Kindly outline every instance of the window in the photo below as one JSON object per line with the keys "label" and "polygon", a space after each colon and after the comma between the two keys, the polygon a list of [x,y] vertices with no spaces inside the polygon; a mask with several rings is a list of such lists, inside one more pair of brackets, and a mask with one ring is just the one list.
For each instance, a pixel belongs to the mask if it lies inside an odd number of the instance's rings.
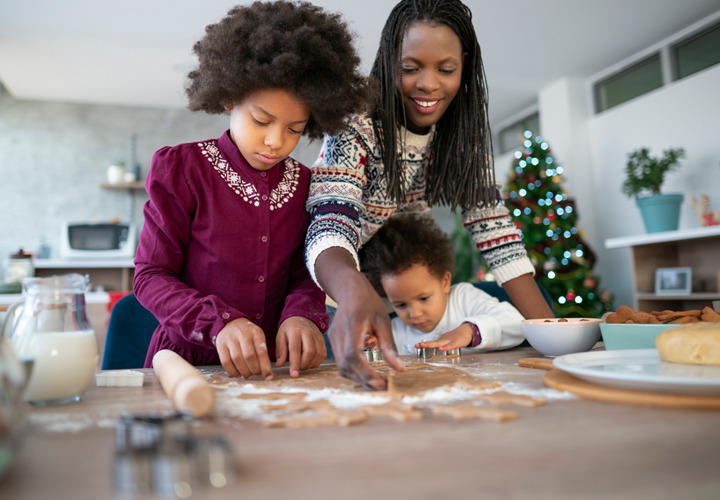
{"label": "window", "polygon": [[647,93],[663,86],[663,81],[660,54],[656,53],[634,65],[621,71],[598,83],[595,86],[596,112],[601,112]]}
{"label": "window", "polygon": [[674,63],[674,79],[681,79],[714,65],[720,63],[720,24],[716,24],[708,29],[688,38],[673,46],[672,51]]}
{"label": "window", "polygon": [[520,149],[525,139],[523,134],[527,130],[531,130],[534,135],[540,135],[539,113],[535,112],[501,129],[499,136],[499,152],[502,154]]}

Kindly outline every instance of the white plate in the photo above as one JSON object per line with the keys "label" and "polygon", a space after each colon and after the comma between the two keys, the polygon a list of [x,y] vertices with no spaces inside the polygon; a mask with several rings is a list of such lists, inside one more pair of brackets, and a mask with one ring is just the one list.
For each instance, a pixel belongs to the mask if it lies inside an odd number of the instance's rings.
{"label": "white plate", "polygon": [[633,390],[682,394],[720,394],[720,366],[711,366],[671,363],[660,360],[657,349],[636,349],[630,350],[595,351],[564,355],[553,359],[554,366],[584,380],[601,385]]}

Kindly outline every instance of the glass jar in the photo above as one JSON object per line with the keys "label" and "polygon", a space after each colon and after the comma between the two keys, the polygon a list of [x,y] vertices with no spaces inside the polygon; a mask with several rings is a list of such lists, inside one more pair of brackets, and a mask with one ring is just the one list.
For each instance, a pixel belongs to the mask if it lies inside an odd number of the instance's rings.
{"label": "glass jar", "polygon": [[34,276],[34,267],[31,253],[26,253],[22,248],[15,254],[11,254],[7,260],[5,272],[5,283],[21,283],[26,278]]}
{"label": "glass jar", "polygon": [[16,356],[21,362],[32,363],[32,371],[23,395],[23,400],[35,405],[68,403],[78,401],[87,390],[94,376],[98,360],[98,352],[94,332],[87,315],[85,299],[88,277],[76,274],[44,278],[26,278],[23,282],[25,300],[9,308],[6,321],[10,326],[10,341]]}

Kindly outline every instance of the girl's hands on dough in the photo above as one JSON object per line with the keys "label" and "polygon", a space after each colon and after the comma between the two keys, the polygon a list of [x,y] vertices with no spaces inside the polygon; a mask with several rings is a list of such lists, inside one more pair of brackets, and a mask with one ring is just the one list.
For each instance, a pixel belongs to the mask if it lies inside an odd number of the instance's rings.
{"label": "girl's hands on dough", "polygon": [[473,327],[468,323],[463,323],[458,327],[443,334],[436,341],[422,342],[416,344],[415,348],[435,348],[444,351],[467,347],[472,343],[473,333]]}
{"label": "girl's hands on dough", "polygon": [[260,373],[267,380],[272,380],[273,374],[263,330],[246,318],[238,318],[225,325],[216,338],[216,347],[222,366],[232,378],[240,376],[249,379]]}
{"label": "girl's hands on dough", "polygon": [[298,316],[292,316],[283,321],[278,330],[276,341],[277,367],[282,367],[289,357],[289,369],[291,377],[295,378],[299,376],[301,370],[317,367],[326,359],[327,353],[324,339],[321,332],[315,324],[306,318]]}

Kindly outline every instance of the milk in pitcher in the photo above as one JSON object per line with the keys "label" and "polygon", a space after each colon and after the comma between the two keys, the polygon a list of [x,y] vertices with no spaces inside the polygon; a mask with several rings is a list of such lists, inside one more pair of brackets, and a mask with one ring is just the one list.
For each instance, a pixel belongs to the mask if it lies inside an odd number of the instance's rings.
{"label": "milk in pitcher", "polygon": [[78,401],[91,384],[98,362],[97,347],[93,330],[80,330],[82,331],[45,332],[11,338],[17,358],[34,360],[30,379],[23,395],[23,400],[35,404]]}

